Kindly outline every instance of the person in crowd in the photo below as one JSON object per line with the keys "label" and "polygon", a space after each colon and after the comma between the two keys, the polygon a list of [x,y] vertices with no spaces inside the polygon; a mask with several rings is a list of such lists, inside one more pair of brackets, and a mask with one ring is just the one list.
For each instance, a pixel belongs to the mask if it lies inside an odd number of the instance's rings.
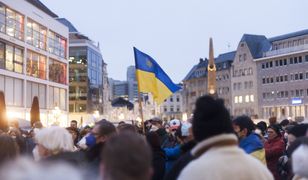
{"label": "person in crowd", "polygon": [[78,141],[78,130],[75,128],[69,127],[65,128],[68,130],[71,135],[75,146],[77,145]]}
{"label": "person in crowd", "polygon": [[172,148],[176,146],[177,142],[176,143],[175,138],[167,133],[163,125],[162,125],[163,123],[161,119],[157,117],[155,117],[150,120],[150,121],[152,125],[150,131],[154,131],[155,132],[159,135],[161,144],[161,146],[163,149],[166,148]]}
{"label": "person in crowd", "polygon": [[196,143],[193,138],[192,131],[191,123],[187,122],[186,123],[182,123],[181,128],[178,129],[176,133],[176,136],[179,137],[179,141],[181,142],[180,152],[180,156],[178,160],[174,163],[172,167],[167,173],[164,178],[166,180],[176,180],[178,177],[180,173],[189,162],[193,160],[193,157],[190,151],[196,144]]}
{"label": "person in crowd", "polygon": [[110,138],[106,143],[104,148],[102,152],[101,171],[102,180],[151,180],[152,172],[151,164],[152,160],[151,154],[151,150],[149,146],[143,137],[135,133],[128,132],[124,132]]}
{"label": "person in crowd", "polygon": [[238,147],[238,139],[234,132],[229,113],[221,99],[215,99],[212,97],[207,95],[201,97],[197,100],[194,112],[192,125],[193,135],[198,144],[192,149],[192,153],[195,159],[187,165],[181,173],[178,179],[181,180],[200,180],[209,179],[222,180],[226,179],[231,180],[261,180],[270,180],[274,178],[266,167],[258,160],[245,153],[243,150]]}
{"label": "person in crowd", "polygon": [[307,180],[308,178],[308,173],[307,169],[308,165],[308,137],[301,137],[297,139],[291,144],[290,149],[289,155],[290,153],[291,155],[291,157],[292,167],[294,175],[293,180]]}
{"label": "person in crowd", "polygon": [[291,122],[287,119],[282,120],[280,123],[279,123],[282,129],[285,130],[285,129],[290,123]]}
{"label": "person in crowd", "polygon": [[23,155],[26,154],[27,154],[26,143],[26,138],[22,136],[21,131],[19,128],[14,127],[10,127],[8,132],[6,133],[9,135],[13,138],[18,145],[19,149],[19,153]]}
{"label": "person in crowd", "polygon": [[269,125],[272,125],[277,124],[277,117],[270,117],[269,120]]}
{"label": "person in crowd", "polygon": [[296,138],[300,137],[305,136],[308,128],[308,124],[299,124],[297,125],[296,125],[289,129],[289,131],[287,133],[287,148]]}
{"label": "person in crowd", "polygon": [[283,155],[285,148],[285,144],[280,131],[280,126],[276,124],[274,124],[269,126],[267,131],[268,135],[268,139],[264,144],[266,156],[267,166],[274,176],[275,180],[279,180],[280,178],[278,171],[278,162],[279,158]]}
{"label": "person in crowd", "polygon": [[125,124],[119,124],[117,128],[117,132],[119,133],[129,131],[129,132],[138,133],[136,126],[135,126],[131,124],[127,124],[123,123]]}
{"label": "person in crowd", "polygon": [[91,174],[95,176],[99,174],[99,166],[101,159],[101,155],[100,157],[101,152],[104,148],[105,143],[112,135],[116,133],[116,127],[110,122],[104,119],[96,123],[90,134],[85,138],[86,140],[86,144],[88,148],[86,151],[86,157],[88,162],[87,169],[92,172]]}
{"label": "person in crowd", "polygon": [[81,129],[80,134],[80,135],[79,139],[81,139],[89,133],[91,132],[92,128],[88,125],[87,125]]}
{"label": "person in crowd", "polygon": [[264,164],[266,165],[265,151],[263,145],[262,141],[259,135],[258,135],[254,132],[255,128],[255,126],[253,122],[250,117],[246,116],[239,116],[232,121],[234,130],[236,133],[239,139],[239,147],[241,148],[247,153],[258,159]]}
{"label": "person in crowd", "polygon": [[73,128],[78,129],[78,122],[76,120],[72,120],[70,123],[70,127]]}
{"label": "person in crowd", "polygon": [[82,154],[76,153],[74,153],[74,146],[73,139],[70,133],[64,128],[56,126],[50,126],[52,127],[45,128],[38,131],[35,135],[36,146],[33,151],[34,158],[37,160],[49,162],[58,161],[63,161],[77,166],[81,166],[84,160]]}
{"label": "person in crowd", "polygon": [[15,161],[7,164],[6,165],[6,166],[0,169],[0,179],[3,180],[81,180],[85,179],[89,180],[93,180],[95,179],[83,178],[83,177],[79,170],[73,167],[68,164],[60,163],[61,162],[45,163],[36,163],[29,159],[21,158],[20,158]]}
{"label": "person in crowd", "polygon": [[153,173],[152,180],[162,180],[164,176],[165,172],[165,162],[166,156],[165,158],[165,153],[162,149],[160,144],[160,140],[158,134],[155,132],[150,132],[146,134],[146,138],[151,148],[152,152],[152,166],[154,171]]}
{"label": "person in crowd", "polygon": [[4,134],[1,134],[0,137],[0,168],[7,162],[15,159],[19,154],[19,148],[17,144],[13,138],[8,135]]}

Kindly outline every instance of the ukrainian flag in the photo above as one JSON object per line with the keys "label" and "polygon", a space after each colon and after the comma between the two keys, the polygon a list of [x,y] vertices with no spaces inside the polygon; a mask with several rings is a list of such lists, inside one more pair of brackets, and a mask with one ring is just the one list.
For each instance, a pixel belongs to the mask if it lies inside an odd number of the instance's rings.
{"label": "ukrainian flag", "polygon": [[160,104],[167,98],[175,92],[179,90],[180,88],[178,85],[174,84],[170,78],[168,76],[156,62],[153,58],[134,47],[135,62],[136,68],[136,76],[138,83],[138,88],[139,92],[143,92],[145,93],[150,92],[153,96],[155,101],[159,104]]}

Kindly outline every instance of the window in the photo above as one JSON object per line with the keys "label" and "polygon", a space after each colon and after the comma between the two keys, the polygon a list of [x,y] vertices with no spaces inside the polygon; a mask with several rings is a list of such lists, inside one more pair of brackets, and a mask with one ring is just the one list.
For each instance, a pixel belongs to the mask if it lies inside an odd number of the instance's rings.
{"label": "window", "polygon": [[254,95],[250,95],[250,101],[253,102],[254,102]]}
{"label": "window", "polygon": [[174,112],[174,107],[172,105],[170,108],[170,112]]}
{"label": "window", "polygon": [[52,59],[49,59],[49,80],[55,82],[63,84],[67,84],[66,80],[67,78],[67,65],[64,63],[62,63]]}
{"label": "window", "polygon": [[292,57],[289,59],[291,65],[292,63],[293,65],[293,58]]}
{"label": "window", "polygon": [[240,104],[241,103],[243,102],[242,96],[239,96],[239,100],[238,98]]}
{"label": "window", "polygon": [[284,59],[284,65],[287,65],[287,59]]}
{"label": "window", "polygon": [[243,60],[246,61],[246,54],[243,54]]}
{"label": "window", "polygon": [[298,63],[302,63],[302,56],[299,56],[298,59]]}
{"label": "window", "polygon": [[284,81],[288,81],[288,75],[285,75],[284,77]]}
{"label": "window", "polygon": [[265,69],[265,65],[266,64],[262,63],[262,69]]}
{"label": "window", "polygon": [[168,107],[164,106],[164,112],[167,112],[167,108]]}
{"label": "window", "polygon": [[245,102],[247,102],[248,104],[249,100],[249,95],[246,95],[245,98]]}
{"label": "window", "polygon": [[297,74],[295,74],[295,80],[298,80],[299,79],[299,75]]}
{"label": "window", "polygon": [[170,102],[173,102],[173,97],[170,97]]}
{"label": "window", "polygon": [[280,78],[279,80],[279,76],[276,77],[276,82],[279,82]]}
{"label": "window", "polygon": [[49,31],[49,52],[58,56],[63,57],[61,58],[66,58],[66,53],[67,47],[66,49],[67,44],[67,40],[61,36],[51,31]]}
{"label": "window", "polygon": [[283,82],[283,76],[280,76],[280,82]]}
{"label": "window", "polygon": [[273,67],[273,62],[271,60],[269,63],[269,67]]}
{"label": "window", "polygon": [[281,58],[279,61],[279,65],[282,66],[283,66],[283,60]]}
{"label": "window", "polygon": [[46,57],[37,53],[30,51],[28,51],[27,54],[27,75],[35,77],[42,79],[46,79]]}
{"label": "window", "polygon": [[178,95],[176,98],[176,102],[180,102],[180,97]]}
{"label": "window", "polygon": [[279,66],[279,61],[277,60],[275,60],[275,66]]}
{"label": "window", "polygon": [[308,72],[306,72],[306,79],[308,79]]}
{"label": "window", "polygon": [[47,28],[35,22],[28,18],[27,25],[27,36],[26,40],[28,44],[30,44],[36,47],[41,49],[46,50],[47,31]]}
{"label": "window", "polygon": [[262,83],[265,84],[266,84],[266,79],[264,78],[262,78]]}
{"label": "window", "polygon": [[23,71],[23,50],[14,46],[2,43],[1,41],[0,44],[0,68],[15,72],[22,73]]}
{"label": "window", "polygon": [[297,58],[298,57],[294,57],[294,64],[297,64],[298,63]]}
{"label": "window", "polygon": [[302,80],[303,78],[303,73],[299,73],[299,79]]}
{"label": "window", "polygon": [[180,108],[181,107],[177,106],[176,111],[179,112],[180,112]]}
{"label": "window", "polygon": [[234,101],[236,103],[238,103],[238,96],[235,96]]}
{"label": "window", "polygon": [[[23,40],[24,36],[23,37],[24,27],[24,17],[20,14],[13,10],[8,8],[3,8],[5,7],[1,6],[0,11],[1,15],[0,20],[1,26],[1,32],[5,32],[8,35],[12,37],[16,38],[20,40]],[[5,17],[4,19],[4,15],[5,13]]]}
{"label": "window", "polygon": [[308,62],[308,55],[305,55],[305,61]]}
{"label": "window", "polygon": [[[28,81],[27,82],[27,93],[26,97],[27,103],[27,107],[31,107],[33,99],[36,95],[38,97],[39,101],[40,108],[46,108],[46,96],[46,86],[43,84],[39,84],[34,82]],[[54,108],[53,106],[52,108]]]}

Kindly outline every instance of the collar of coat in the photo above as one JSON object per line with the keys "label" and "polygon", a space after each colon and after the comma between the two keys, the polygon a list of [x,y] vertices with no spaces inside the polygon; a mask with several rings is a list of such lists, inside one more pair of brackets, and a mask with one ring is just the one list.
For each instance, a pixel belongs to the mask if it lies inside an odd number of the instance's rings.
{"label": "collar of coat", "polygon": [[193,148],[191,152],[193,156],[197,158],[198,157],[200,156],[211,148],[213,147],[232,146],[237,146],[238,144],[238,139],[236,135],[232,134],[220,134],[222,135],[217,135],[207,139],[200,142]]}

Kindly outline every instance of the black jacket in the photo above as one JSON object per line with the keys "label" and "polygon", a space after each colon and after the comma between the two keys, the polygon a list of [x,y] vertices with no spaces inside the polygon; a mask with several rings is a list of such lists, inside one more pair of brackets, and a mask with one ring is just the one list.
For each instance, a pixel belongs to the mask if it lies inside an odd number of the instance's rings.
{"label": "black jacket", "polygon": [[165,155],[164,151],[160,148],[152,148],[152,164],[154,171],[154,173],[152,177],[152,180],[162,180],[164,176],[165,172]]}

